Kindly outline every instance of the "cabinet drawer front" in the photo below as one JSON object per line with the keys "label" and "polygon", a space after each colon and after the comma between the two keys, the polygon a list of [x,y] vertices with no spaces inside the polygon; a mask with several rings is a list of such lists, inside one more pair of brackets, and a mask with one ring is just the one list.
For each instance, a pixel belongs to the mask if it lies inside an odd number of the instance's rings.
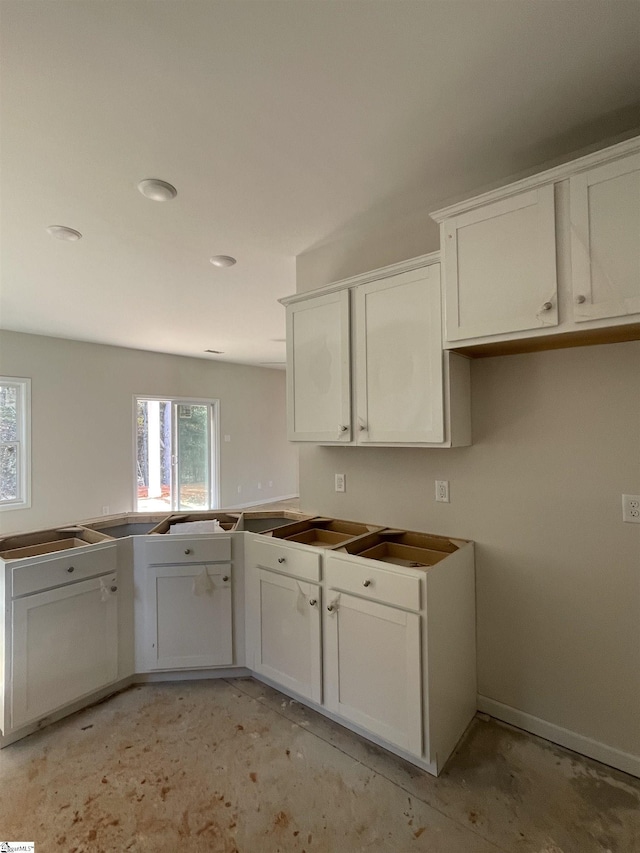
{"label": "cabinet drawer front", "polygon": [[[329,588],[355,594],[361,597],[409,610],[420,610],[420,586],[421,574],[417,572],[415,577],[404,574],[398,571],[387,570],[372,566],[370,561],[347,560],[331,555],[326,560],[325,575]],[[327,596],[331,600],[331,591]]]}
{"label": "cabinet drawer front", "polygon": [[81,551],[69,549],[62,558],[58,556],[52,559],[45,558],[31,565],[14,567],[12,571],[12,597],[16,597],[103,574],[116,570],[116,548],[115,543],[105,548],[88,549]]}
{"label": "cabinet drawer front", "polygon": [[321,556],[319,552],[295,547],[288,544],[283,544],[282,540],[253,538],[249,545],[249,552],[250,559],[254,564],[264,568],[272,569],[285,574],[307,580],[316,582],[320,580],[320,564]]}
{"label": "cabinet drawer front", "polygon": [[213,562],[228,562],[231,558],[231,536],[209,537],[200,536],[191,538],[168,534],[149,537],[145,544],[146,559],[149,564],[171,564]]}

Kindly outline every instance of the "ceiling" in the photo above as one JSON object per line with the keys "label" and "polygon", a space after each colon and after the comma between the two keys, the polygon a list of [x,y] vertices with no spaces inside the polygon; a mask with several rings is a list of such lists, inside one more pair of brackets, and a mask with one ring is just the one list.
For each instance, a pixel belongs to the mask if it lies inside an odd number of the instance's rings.
{"label": "ceiling", "polygon": [[[640,128],[640,2],[537,0],[205,0],[112,0],[103,3],[90,0],[1,0],[0,13],[2,71],[1,96],[0,326],[6,329],[251,364],[283,362],[284,313],[276,298],[295,292],[295,256],[357,228],[373,228],[448,201],[581,148]],[[151,177],[163,178],[178,188],[175,201],[151,203],[135,189],[139,180]],[[77,244],[55,241],[45,230],[51,223],[71,226],[85,235]],[[239,260],[233,268],[215,269],[208,261],[213,254],[230,254]],[[223,350],[222,356],[204,356],[205,349]]]}

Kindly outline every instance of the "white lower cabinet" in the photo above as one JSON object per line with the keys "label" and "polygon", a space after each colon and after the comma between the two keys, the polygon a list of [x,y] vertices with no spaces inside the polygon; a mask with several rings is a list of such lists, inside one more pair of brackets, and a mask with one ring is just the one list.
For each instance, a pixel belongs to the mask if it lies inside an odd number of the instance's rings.
{"label": "white lower cabinet", "polygon": [[231,564],[213,565],[185,565],[149,566],[146,571],[145,585],[147,658],[149,669],[176,669],[231,665],[233,658]]}
{"label": "white lower cabinet", "polygon": [[115,576],[87,580],[17,599],[12,602],[13,650],[13,669],[11,727],[15,729],[36,720],[73,701],[106,686],[117,678],[118,666],[117,584]]}
{"label": "white lower cabinet", "polygon": [[301,697],[317,703],[322,703],[321,588],[320,552],[316,548],[248,534],[245,541],[246,620],[248,665],[251,670]]}
{"label": "white lower cabinet", "polygon": [[139,600],[136,622],[136,669],[142,671],[194,669],[234,664],[232,561],[232,535],[183,535],[165,534],[141,538],[135,576],[136,593]]}
{"label": "white lower cabinet", "polygon": [[325,649],[326,705],[329,710],[416,756],[421,756],[423,751],[422,727],[421,618],[419,614],[406,612],[397,608],[329,590],[326,609]]}
{"label": "white lower cabinet", "polygon": [[[384,533],[364,536],[366,550],[386,551],[381,560],[247,533],[245,543],[247,667],[257,676],[291,694],[436,775],[440,771],[476,711],[474,544],[422,535],[422,553],[435,564],[415,564],[420,549],[405,545],[409,560],[397,555],[393,544],[387,547]],[[388,531],[392,542],[398,531]]]}
{"label": "white lower cabinet", "polygon": [[[0,699],[1,746],[26,735],[46,718],[62,716],[111,686],[125,683],[133,673],[164,673],[167,678],[180,671],[245,665],[252,673],[430,772],[437,775],[476,711],[474,544],[440,537],[375,528],[349,542],[360,546],[362,554],[245,532],[224,535],[135,537],[133,543],[102,543],[57,554],[0,562],[0,662],[4,677]],[[121,575],[126,598],[119,607]],[[130,612],[131,626],[120,617]],[[125,569],[133,567],[133,585]]]}
{"label": "white lower cabinet", "polygon": [[62,556],[50,554],[8,561],[0,565],[5,617],[3,635],[0,639],[0,646],[4,648],[4,681],[2,695],[2,736],[35,722],[115,682],[118,677],[118,578],[115,542],[108,545],[69,550]]}
{"label": "white lower cabinet", "polygon": [[319,703],[322,701],[320,608],[321,604],[321,595],[319,586],[279,574],[270,570],[259,568],[257,572],[258,600],[256,629],[258,644],[255,651],[254,666],[255,670],[302,696]]}

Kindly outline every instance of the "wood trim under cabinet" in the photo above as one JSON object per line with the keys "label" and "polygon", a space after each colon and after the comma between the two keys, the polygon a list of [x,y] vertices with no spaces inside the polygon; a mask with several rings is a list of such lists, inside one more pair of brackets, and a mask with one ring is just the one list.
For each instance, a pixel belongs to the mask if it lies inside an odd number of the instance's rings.
{"label": "wood trim under cabinet", "polygon": [[515,354],[520,354],[575,347],[617,343],[640,340],[640,323],[593,329],[581,329],[577,331],[553,335],[547,335],[531,338],[492,342],[468,346],[459,346],[446,347],[451,351],[472,358],[482,358]]}

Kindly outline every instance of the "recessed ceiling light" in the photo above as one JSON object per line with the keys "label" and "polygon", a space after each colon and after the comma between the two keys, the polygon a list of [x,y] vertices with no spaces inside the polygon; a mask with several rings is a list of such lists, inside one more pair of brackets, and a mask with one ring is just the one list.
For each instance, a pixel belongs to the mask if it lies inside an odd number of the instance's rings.
{"label": "recessed ceiling light", "polygon": [[217,255],[210,258],[210,263],[215,266],[221,268],[233,266],[237,262],[235,258],[225,255]]}
{"label": "recessed ceiling light", "polygon": [[52,236],[60,240],[72,242],[80,240],[83,235],[77,230],[61,225],[51,225],[46,228],[47,232]]}
{"label": "recessed ceiling light", "polygon": [[138,183],[138,189],[142,195],[151,200],[160,202],[170,200],[176,197],[177,191],[175,187],[167,182],[157,179],[144,179]]}

